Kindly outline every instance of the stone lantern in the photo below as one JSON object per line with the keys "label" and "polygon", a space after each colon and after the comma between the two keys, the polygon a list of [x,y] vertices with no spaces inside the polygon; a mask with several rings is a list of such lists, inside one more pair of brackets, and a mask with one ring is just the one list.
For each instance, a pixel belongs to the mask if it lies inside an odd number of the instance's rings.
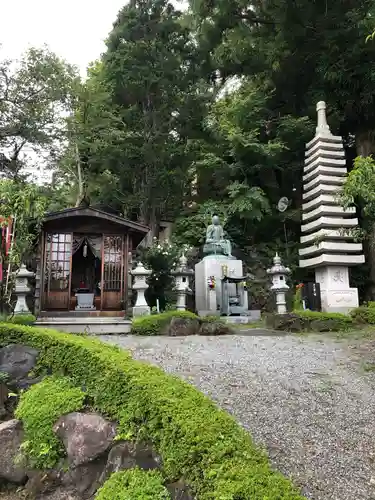
{"label": "stone lantern", "polygon": [[147,278],[151,275],[152,271],[151,270],[147,270],[141,262],[139,262],[134,270],[131,271],[131,273],[134,278],[134,283],[132,288],[137,292],[137,297],[135,305],[133,308],[133,317],[140,316],[150,315],[150,308],[147,303],[145,297],[145,293],[148,287]]}
{"label": "stone lantern", "polygon": [[286,306],[286,293],[289,287],[286,283],[287,276],[290,274],[290,269],[282,265],[281,260],[277,252],[273,260],[274,264],[271,268],[267,270],[267,274],[271,276],[272,282],[271,290],[275,292],[276,296],[276,302],[277,314],[286,314],[287,311]]}
{"label": "stone lantern", "polygon": [[30,288],[28,284],[28,279],[34,277],[34,272],[28,271],[25,264],[22,264],[20,268],[17,272],[15,278],[15,288],[14,292],[17,298],[16,304],[14,310],[14,314],[26,314],[31,313],[27,305],[26,300],[27,294],[30,292]]}
{"label": "stone lantern", "polygon": [[191,292],[189,285],[190,278],[194,273],[194,271],[187,268],[187,259],[183,253],[179,260],[179,264],[175,270],[171,272],[175,277],[175,288],[177,292],[177,302],[176,306],[177,310],[186,310],[186,297],[189,292]]}

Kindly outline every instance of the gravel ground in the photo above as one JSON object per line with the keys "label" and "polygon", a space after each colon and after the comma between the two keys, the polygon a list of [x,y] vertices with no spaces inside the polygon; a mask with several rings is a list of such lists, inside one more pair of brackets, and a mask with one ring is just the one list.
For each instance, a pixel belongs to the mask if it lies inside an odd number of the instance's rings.
{"label": "gravel ground", "polygon": [[291,336],[248,336],[240,335],[223,337],[188,337],[174,338],[162,337],[102,336],[102,340],[114,343],[132,351],[135,358],[148,361],[160,366],[166,371],[180,375],[212,398],[223,408],[235,416],[238,422],[250,432],[256,442],[266,447],[275,467],[293,480],[308,498],[316,500],[375,500],[375,375],[364,372],[344,341],[339,343],[329,339],[303,338]]}

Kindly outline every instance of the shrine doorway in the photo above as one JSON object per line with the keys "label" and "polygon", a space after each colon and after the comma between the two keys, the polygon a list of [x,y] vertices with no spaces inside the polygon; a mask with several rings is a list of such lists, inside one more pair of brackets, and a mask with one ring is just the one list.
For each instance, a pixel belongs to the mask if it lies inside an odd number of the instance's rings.
{"label": "shrine doorway", "polygon": [[97,235],[77,234],[73,234],[72,255],[72,265],[70,297],[70,309],[83,311],[100,310],[101,306],[102,246],[102,235]]}

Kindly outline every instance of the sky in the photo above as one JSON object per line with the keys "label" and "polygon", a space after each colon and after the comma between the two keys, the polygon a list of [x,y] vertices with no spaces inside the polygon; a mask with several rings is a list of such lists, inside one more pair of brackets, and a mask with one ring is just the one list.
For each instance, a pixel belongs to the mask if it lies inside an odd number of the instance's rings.
{"label": "sky", "polygon": [[[61,2],[54,2],[50,0],[0,0],[1,4],[0,11],[0,58],[17,58],[30,46],[40,47],[45,44],[60,57],[79,67],[80,73],[84,76],[89,63],[99,58],[100,54],[105,50],[104,40],[112,29],[112,25],[120,9],[126,4],[126,0],[100,0],[96,2],[91,0],[65,0]],[[185,2],[176,0],[171,3],[177,4],[180,9]]]}
{"label": "sky", "polygon": [[64,0],[64,2],[51,2],[51,0],[14,0],[10,1],[3,1],[0,10],[0,42],[2,46],[0,53],[1,57],[17,58],[30,46],[40,47],[45,44],[59,56],[78,66],[83,76],[88,64],[99,57],[104,50],[104,41],[111,29],[118,12],[125,3],[125,0],[110,0],[94,2],[90,0]]}
{"label": "sky", "polygon": [[[0,59],[16,59],[31,46],[38,48],[46,45],[61,58],[78,67],[83,78],[86,74],[86,69],[89,64],[99,58],[105,47],[104,41],[109,33],[120,9],[126,4],[128,0],[100,0],[96,2],[91,0],[65,0],[61,2],[54,2],[50,0],[0,0]],[[170,0],[181,10],[186,2],[182,0]],[[40,176],[44,175],[42,170]]]}

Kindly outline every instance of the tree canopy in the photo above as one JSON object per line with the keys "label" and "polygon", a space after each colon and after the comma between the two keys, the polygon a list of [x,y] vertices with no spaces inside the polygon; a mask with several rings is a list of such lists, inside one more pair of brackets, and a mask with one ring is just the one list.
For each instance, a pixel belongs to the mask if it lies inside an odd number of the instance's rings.
{"label": "tree canopy", "polygon": [[[23,160],[17,150],[27,145],[48,151],[55,171],[55,184],[49,193],[53,207],[78,204],[82,199],[149,225],[153,236],[157,236],[161,222],[167,220],[174,223],[173,237],[178,244],[201,245],[205,228],[213,212],[220,215],[236,252],[266,290],[266,271],[276,250],[282,253],[296,280],[304,277],[304,272],[297,267],[302,197],[302,179],[305,145],[314,135],[316,101],[326,100],[332,131],[343,136],[349,171],[356,156],[366,157],[375,152],[375,74],[372,67],[375,56],[375,43],[367,36],[373,32],[374,0],[335,2],[261,0],[191,0],[187,10],[180,11],[166,0],[131,0],[120,10],[106,41],[106,50],[99,60],[89,68],[87,80],[77,80],[74,69],[49,52],[32,49],[13,71],[11,62],[0,63],[0,145],[2,173],[13,178],[18,176]],[[366,184],[366,192],[356,190],[366,175],[373,176],[371,160],[361,159],[349,175],[345,193],[359,204],[372,285],[368,283],[371,295],[375,296],[375,225],[371,225],[365,208],[374,178]],[[285,195],[289,201],[288,209],[281,215],[276,208],[278,200]]]}

